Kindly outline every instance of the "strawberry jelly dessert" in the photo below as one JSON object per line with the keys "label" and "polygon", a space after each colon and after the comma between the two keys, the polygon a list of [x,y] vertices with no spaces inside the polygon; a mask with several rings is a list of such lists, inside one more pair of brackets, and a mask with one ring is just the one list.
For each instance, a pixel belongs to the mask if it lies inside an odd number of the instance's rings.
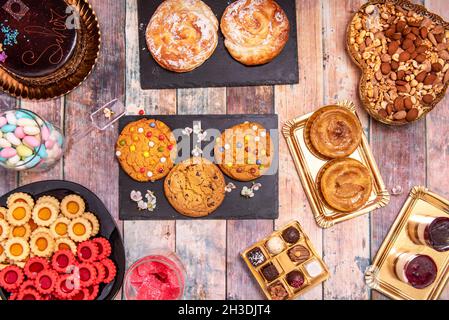
{"label": "strawberry jelly dessert", "polygon": [[434,217],[422,215],[417,215],[411,219],[409,227],[409,233],[413,241],[418,244],[426,245],[432,248],[437,251],[442,252],[449,251],[449,217]]}
{"label": "strawberry jelly dessert", "polygon": [[127,300],[177,300],[181,298],[183,294],[185,277],[184,274],[184,269],[178,258],[173,253],[168,256],[162,255],[154,255],[142,258],[132,265],[127,273],[125,283],[125,296]]}
{"label": "strawberry jelly dessert", "polygon": [[436,264],[432,258],[426,255],[413,254],[407,253],[403,253],[398,256],[396,261],[395,270],[397,277],[402,281],[418,289],[422,289],[427,287],[431,285],[435,280],[438,272]]}

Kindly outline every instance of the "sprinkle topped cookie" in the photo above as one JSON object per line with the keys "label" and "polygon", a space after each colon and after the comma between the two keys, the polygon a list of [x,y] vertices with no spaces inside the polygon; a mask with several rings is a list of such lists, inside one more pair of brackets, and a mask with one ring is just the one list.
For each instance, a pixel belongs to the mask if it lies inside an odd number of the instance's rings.
{"label": "sprinkle topped cookie", "polygon": [[124,171],[135,180],[142,182],[155,181],[161,179],[167,175],[174,164],[177,150],[175,138],[170,128],[164,123],[160,121],[151,119],[143,119],[129,124],[124,128],[119,137],[116,144],[116,155]]}
{"label": "sprinkle topped cookie", "polygon": [[269,132],[259,123],[249,122],[245,122],[226,130],[222,133],[221,137],[217,138],[214,150],[216,162],[225,174],[234,179],[241,181],[251,181],[256,179],[263,175],[271,166],[273,158],[274,147],[271,140]]}

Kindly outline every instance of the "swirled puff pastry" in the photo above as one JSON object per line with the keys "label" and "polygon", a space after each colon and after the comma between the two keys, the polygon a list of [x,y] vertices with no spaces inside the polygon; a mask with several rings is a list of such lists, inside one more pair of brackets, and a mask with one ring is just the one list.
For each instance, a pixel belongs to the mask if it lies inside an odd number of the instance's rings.
{"label": "swirled puff pastry", "polygon": [[225,37],[225,45],[228,50],[234,59],[246,65],[259,65],[267,63],[271,61],[281,53],[287,42],[289,37],[290,26],[288,18],[282,8],[274,0],[238,0],[227,7],[221,20],[221,28],[222,32]]}
{"label": "swirled puff pastry", "polygon": [[147,45],[153,57],[159,65],[166,69],[179,73],[188,72],[202,65],[213,53],[217,47],[218,39],[218,21],[210,8],[203,2],[199,0],[166,0],[157,9],[151,19],[147,27],[146,34]]}

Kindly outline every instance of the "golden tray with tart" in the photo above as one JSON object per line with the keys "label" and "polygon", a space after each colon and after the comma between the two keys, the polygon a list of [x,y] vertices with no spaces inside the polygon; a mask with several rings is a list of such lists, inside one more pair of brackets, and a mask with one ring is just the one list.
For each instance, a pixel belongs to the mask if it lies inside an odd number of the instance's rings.
{"label": "golden tray with tart", "polygon": [[274,233],[268,237],[256,243],[241,253],[242,257],[252,274],[259,284],[263,292],[269,300],[293,300],[329,278],[329,271],[326,265],[317,252],[299,222],[293,221]]}
{"label": "golden tray with tart", "polygon": [[400,300],[437,300],[449,279],[449,201],[421,186],[417,186],[412,189],[409,196],[381,246],[372,264],[365,274],[366,283],[372,288],[393,299]]}
{"label": "golden tray with tart", "polygon": [[[283,127],[283,133],[293,159],[316,221],[321,228],[329,228],[336,224],[359,216],[387,205],[390,197],[380,173],[365,135],[363,131],[353,103],[349,101],[342,101],[333,106],[326,106],[313,113],[302,116],[286,122]],[[317,152],[310,134],[314,129],[312,124],[320,117],[324,119],[324,123],[329,123],[330,128],[337,136],[337,141],[332,141],[333,137],[326,137],[326,130],[318,126],[316,136],[323,136],[322,140],[326,140],[328,146],[334,143],[338,147],[328,149],[326,154],[334,156],[331,158]],[[332,194],[352,192],[356,192],[346,200],[339,203],[331,203],[332,198],[327,195]],[[354,136],[353,140],[347,139],[341,143],[338,137]],[[342,187],[333,191],[331,187],[323,189],[331,184]],[[340,123],[345,121],[351,125],[339,127]],[[359,194],[357,188],[364,191]],[[335,109],[340,111],[334,114]],[[357,202],[356,206],[351,205]]]}
{"label": "golden tray with tart", "polygon": [[428,11],[424,6],[412,3],[406,0],[371,0],[362,6],[356,13],[348,25],[346,43],[348,52],[352,59],[362,72],[359,87],[359,93],[364,107],[373,118],[388,125],[404,125],[418,120],[424,117],[444,98],[449,82],[449,23],[439,16]]}

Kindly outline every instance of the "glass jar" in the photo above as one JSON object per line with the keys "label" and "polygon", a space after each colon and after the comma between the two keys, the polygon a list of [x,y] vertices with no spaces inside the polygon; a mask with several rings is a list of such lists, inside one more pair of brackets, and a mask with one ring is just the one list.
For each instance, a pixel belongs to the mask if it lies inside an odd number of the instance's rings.
{"label": "glass jar", "polygon": [[449,251],[449,217],[435,217],[423,215],[416,215],[411,218],[408,227],[410,237],[415,243],[428,246],[439,252],[444,252]]}
{"label": "glass jar", "polygon": [[0,165],[8,169],[18,171],[29,171],[40,172],[48,170],[56,164],[62,158],[65,148],[65,138],[59,129],[49,122],[32,111],[23,109],[5,111],[0,114]]}
{"label": "glass jar", "polygon": [[158,251],[136,261],[128,270],[125,275],[124,288],[124,298],[127,300],[181,300],[183,296],[185,287],[185,280],[186,274],[184,266],[178,256],[174,252]]}

